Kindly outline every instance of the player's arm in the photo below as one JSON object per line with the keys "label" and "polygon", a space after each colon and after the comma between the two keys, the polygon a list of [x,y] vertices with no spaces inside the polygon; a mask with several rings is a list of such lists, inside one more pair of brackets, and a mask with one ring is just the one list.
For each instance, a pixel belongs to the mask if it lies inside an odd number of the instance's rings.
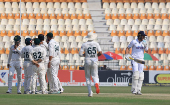
{"label": "player's arm", "polygon": [[48,68],[51,68],[51,59],[52,61],[54,47],[49,43],[48,45],[49,53],[49,59]]}
{"label": "player's arm", "polygon": [[97,49],[98,53],[97,56],[98,56],[102,55],[102,51],[100,46],[97,42]]}
{"label": "player's arm", "polygon": [[22,49],[21,52],[21,58],[24,58],[24,49]]}
{"label": "player's arm", "polygon": [[[79,55],[80,57],[84,57],[85,56],[84,49],[84,43],[81,47],[80,52],[79,50]],[[84,53],[84,54],[83,55],[83,53]]]}
{"label": "player's arm", "polygon": [[125,54],[125,59],[130,61],[130,58],[128,58],[132,56],[130,54],[129,51],[130,53],[130,48],[134,47],[133,46],[133,42],[132,40],[126,49],[125,52],[126,56]]}
{"label": "player's arm", "polygon": [[12,55],[12,52],[10,47],[10,51],[9,54],[7,67],[9,68],[10,67],[10,63]]}
{"label": "player's arm", "polygon": [[[19,54],[21,54],[22,49],[23,47],[22,46],[20,47],[17,46],[16,49]],[[15,46],[16,46],[16,45],[15,44]]]}

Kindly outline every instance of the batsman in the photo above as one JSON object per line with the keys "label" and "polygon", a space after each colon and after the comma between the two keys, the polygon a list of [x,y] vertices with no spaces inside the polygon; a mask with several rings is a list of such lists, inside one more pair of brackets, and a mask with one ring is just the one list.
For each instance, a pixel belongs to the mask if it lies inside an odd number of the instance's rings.
{"label": "batsman", "polygon": [[[132,94],[141,95],[142,95],[141,91],[142,83],[143,85],[144,76],[143,67],[144,69],[144,64],[138,63],[136,61],[129,59],[132,58],[142,60],[144,61],[144,49],[147,53],[148,49],[147,42],[144,40],[147,35],[143,32],[145,31],[140,31],[138,34],[137,39],[131,41],[127,48],[126,49],[126,53],[125,58],[129,61],[131,61],[132,69],[133,73],[132,78],[132,86],[131,90]],[[132,49],[132,53],[130,56],[129,51],[131,47]]]}

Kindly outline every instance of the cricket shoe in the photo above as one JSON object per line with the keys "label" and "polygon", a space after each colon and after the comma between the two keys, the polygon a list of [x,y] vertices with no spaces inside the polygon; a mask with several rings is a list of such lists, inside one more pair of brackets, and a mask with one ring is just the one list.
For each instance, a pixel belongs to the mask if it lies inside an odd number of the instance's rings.
{"label": "cricket shoe", "polygon": [[88,94],[88,97],[93,97],[93,93],[92,90],[90,94]]}
{"label": "cricket shoe", "polygon": [[137,93],[134,89],[132,92],[132,94],[136,94]]}
{"label": "cricket shoe", "polygon": [[141,91],[140,90],[135,94],[138,95],[142,95]]}
{"label": "cricket shoe", "polygon": [[100,91],[99,84],[97,83],[95,85],[97,95]]}
{"label": "cricket shoe", "polygon": [[48,94],[48,91],[42,91],[42,94]]}
{"label": "cricket shoe", "polygon": [[42,93],[41,89],[40,91],[36,91],[35,94],[42,94]]}
{"label": "cricket shoe", "polygon": [[35,94],[35,91],[32,91],[31,94]]}
{"label": "cricket shoe", "polygon": [[5,93],[7,93],[11,94],[13,92],[9,90]]}
{"label": "cricket shoe", "polygon": [[22,94],[20,90],[16,92],[18,93],[16,94]]}
{"label": "cricket shoe", "polygon": [[60,88],[59,90],[62,94],[64,92],[64,88]]}
{"label": "cricket shoe", "polygon": [[47,94],[61,94],[61,92],[59,91],[51,91]]}

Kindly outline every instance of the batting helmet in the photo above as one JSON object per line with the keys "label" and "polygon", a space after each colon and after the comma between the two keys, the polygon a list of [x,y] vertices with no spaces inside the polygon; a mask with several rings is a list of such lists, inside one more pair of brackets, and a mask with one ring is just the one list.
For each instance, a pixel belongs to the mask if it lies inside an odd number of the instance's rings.
{"label": "batting helmet", "polygon": [[32,44],[32,39],[30,38],[26,38],[25,40],[25,44],[28,45]]}
{"label": "batting helmet", "polygon": [[17,34],[14,38],[15,43],[16,42],[20,42],[21,41],[21,37],[18,35]]}
{"label": "batting helmet", "polygon": [[138,39],[141,39],[142,41],[142,36],[147,36],[144,31],[140,31],[138,34]]}

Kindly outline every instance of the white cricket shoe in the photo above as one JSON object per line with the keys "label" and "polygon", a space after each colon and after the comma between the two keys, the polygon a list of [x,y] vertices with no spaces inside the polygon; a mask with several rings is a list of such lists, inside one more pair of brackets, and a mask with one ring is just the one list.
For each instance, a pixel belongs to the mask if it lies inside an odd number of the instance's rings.
{"label": "white cricket shoe", "polygon": [[42,94],[48,94],[48,91],[42,91]]}
{"label": "white cricket shoe", "polygon": [[132,94],[136,94],[137,93],[134,89],[132,92]]}
{"label": "white cricket shoe", "polygon": [[90,94],[88,94],[88,97],[93,97],[93,93],[92,90]]}
{"label": "white cricket shoe", "polygon": [[12,92],[13,91],[9,90],[5,93],[7,93],[11,94]]}
{"label": "white cricket shoe", "polygon": [[32,91],[31,94],[35,94],[35,91]]}
{"label": "white cricket shoe", "polygon": [[18,89],[17,94],[21,94],[21,91],[19,90]]}
{"label": "white cricket shoe", "polygon": [[61,92],[59,91],[51,91],[47,94],[61,94]]}
{"label": "white cricket shoe", "polygon": [[138,95],[142,95],[141,91],[140,90],[135,94]]}
{"label": "white cricket shoe", "polygon": [[59,89],[60,92],[63,93],[64,92],[64,88]]}

